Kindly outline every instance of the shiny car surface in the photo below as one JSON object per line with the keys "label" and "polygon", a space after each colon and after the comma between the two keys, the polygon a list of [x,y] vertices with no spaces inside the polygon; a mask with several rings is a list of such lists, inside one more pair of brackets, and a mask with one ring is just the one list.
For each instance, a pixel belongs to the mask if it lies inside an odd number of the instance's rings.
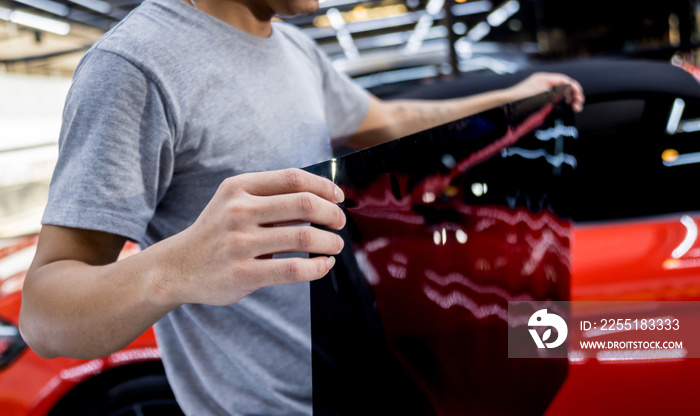
{"label": "shiny car surface", "polygon": [[[449,192],[430,192],[431,174],[441,176],[431,151],[417,145],[418,155],[407,155],[419,177],[412,182],[401,179],[400,169],[379,158],[386,166],[357,168],[357,175],[368,179],[345,181],[337,161],[321,170],[363,196],[348,209],[353,254],[345,261],[358,263],[359,272],[312,284],[312,321],[320,331],[314,331],[314,404],[319,414],[385,414],[394,408],[405,414],[529,414],[564,415],[613,414],[696,414],[697,371],[700,365],[696,359],[652,353],[612,360],[587,355],[572,345],[564,369],[505,359],[504,322],[496,307],[520,297],[582,301],[700,301],[700,245],[697,241],[700,201],[693,193],[692,179],[698,176],[697,132],[700,128],[700,87],[694,76],[671,64],[648,61],[606,59],[544,65],[536,69],[568,73],[582,83],[588,99],[584,111],[576,117],[575,128],[555,120],[545,130],[557,132],[553,147],[510,144],[481,165],[471,166]],[[503,87],[525,77],[535,69],[507,76],[463,79],[405,93],[406,98],[449,98]],[[485,166],[501,157],[529,160],[532,166],[508,167],[507,174],[520,188],[503,191],[501,164],[489,171]],[[536,161],[551,168],[553,176],[564,174],[564,187],[531,173]],[[470,189],[486,200],[470,206]],[[554,204],[537,189],[537,182],[558,201]],[[317,311],[313,312],[314,284],[319,287]],[[487,186],[489,196],[502,197],[502,202],[482,197]],[[486,146],[472,149],[472,156],[485,152]],[[462,201],[451,206],[443,206],[451,198]],[[526,274],[530,285],[517,285]],[[409,203],[401,191],[414,194]],[[528,266],[531,259],[538,259],[536,268]],[[374,398],[369,407],[361,398]],[[506,269],[516,263],[522,270]],[[468,210],[471,218],[459,217]]]}
{"label": "shiny car surface", "polygon": [[[508,301],[526,299],[562,301],[569,297],[571,221],[566,215],[565,185],[572,171],[542,157],[521,156],[552,154],[556,158],[565,158],[570,135],[559,133],[573,131],[571,110],[563,104],[564,90],[537,96],[309,168],[313,172],[330,178],[344,190],[347,219],[345,248],[328,279],[311,282],[314,414],[404,414],[447,415],[470,414],[542,414],[567,376],[567,359],[537,360],[508,360],[506,337]],[[533,374],[529,381],[519,374]]]}

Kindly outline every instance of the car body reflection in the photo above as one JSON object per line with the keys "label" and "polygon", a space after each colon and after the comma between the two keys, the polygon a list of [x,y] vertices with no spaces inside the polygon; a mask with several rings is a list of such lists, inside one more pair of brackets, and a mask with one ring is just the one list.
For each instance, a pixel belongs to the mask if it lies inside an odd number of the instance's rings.
{"label": "car body reflection", "polygon": [[575,139],[571,133],[573,114],[562,101],[561,90],[544,94],[308,168],[312,172],[330,178],[344,190],[348,224],[344,232],[346,247],[329,277],[311,284],[313,356],[314,414],[540,414],[544,412],[566,377],[567,359],[541,360],[507,360],[507,301],[518,300],[569,300],[571,222],[561,208],[565,181],[572,166],[551,163],[548,158],[529,158],[503,151],[513,146],[562,158],[566,142]]}

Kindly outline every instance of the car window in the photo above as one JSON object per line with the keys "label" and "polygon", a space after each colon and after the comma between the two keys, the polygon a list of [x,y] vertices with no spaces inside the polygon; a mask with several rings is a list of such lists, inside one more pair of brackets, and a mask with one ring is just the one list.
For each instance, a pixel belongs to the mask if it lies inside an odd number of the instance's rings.
{"label": "car window", "polygon": [[[560,205],[563,186],[572,170],[570,155],[563,152],[566,143],[575,140],[571,108],[560,104],[560,94],[546,93],[306,168],[335,182],[345,193],[346,226],[340,233],[346,243],[328,277],[310,283],[314,413],[342,415],[371,414],[463,414],[473,412],[495,414],[542,414],[566,377],[567,358],[540,360],[509,360],[506,342],[479,343],[474,340],[506,337],[508,301],[527,299],[563,300],[569,298],[570,220]],[[537,380],[525,379],[516,374],[534,374]]]}
{"label": "car window", "polygon": [[652,95],[608,99],[587,104],[578,121],[579,133],[577,140],[567,142],[567,151],[576,157],[576,167],[572,176],[568,204],[575,222],[587,222],[621,220],[700,210],[692,189],[692,178],[700,176],[700,156],[695,163],[691,160],[694,154],[700,155],[700,133],[692,130],[700,130],[700,122],[696,122],[700,108],[697,101],[666,95],[656,94]]}

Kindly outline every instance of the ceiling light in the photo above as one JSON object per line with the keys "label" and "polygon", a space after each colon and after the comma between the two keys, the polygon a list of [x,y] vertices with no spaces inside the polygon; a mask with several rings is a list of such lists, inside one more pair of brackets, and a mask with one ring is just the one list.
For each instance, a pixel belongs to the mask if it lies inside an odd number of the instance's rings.
{"label": "ceiling light", "polygon": [[0,7],[0,19],[7,21],[11,20],[10,19],[10,15],[12,11],[9,9],[4,8]]}
{"label": "ceiling light", "polygon": [[679,123],[684,110],[685,104],[684,100],[680,98],[675,98],[672,108],[671,113],[668,120],[666,130],[668,134],[674,134],[677,132]]}
{"label": "ceiling light", "polygon": [[52,19],[51,19],[20,11],[8,11],[10,10],[0,8],[0,18],[18,24],[61,35],[67,35],[70,31],[70,24]]}
{"label": "ceiling light", "polygon": [[491,11],[492,7],[492,3],[489,1],[483,0],[460,4],[452,6],[451,11],[454,16],[462,16]]}
{"label": "ceiling light", "polygon": [[105,14],[110,12],[112,7],[109,3],[101,0],[70,0],[71,2],[101,13]]}
{"label": "ceiling light", "polygon": [[467,33],[467,38],[473,42],[477,42],[484,38],[490,31],[490,26],[487,22],[482,22],[478,24]]}
{"label": "ceiling light", "polygon": [[519,2],[515,0],[511,0],[500,7],[490,14],[487,18],[488,23],[492,26],[495,27],[499,26],[519,10],[520,8]]}
{"label": "ceiling light", "polygon": [[15,0],[16,2],[24,4],[47,12],[60,16],[67,16],[71,10],[68,6],[49,0]]}

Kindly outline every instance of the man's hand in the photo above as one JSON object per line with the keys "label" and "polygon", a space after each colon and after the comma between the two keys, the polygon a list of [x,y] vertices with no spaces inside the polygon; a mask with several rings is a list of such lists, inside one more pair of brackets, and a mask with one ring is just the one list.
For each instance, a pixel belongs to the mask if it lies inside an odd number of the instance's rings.
{"label": "man's hand", "polygon": [[[313,280],[325,276],[334,263],[334,258],[325,256],[339,253],[343,245],[342,238],[332,233],[299,223],[311,223],[334,229],[343,228],[346,218],[336,203],[343,201],[343,192],[328,180],[297,169],[278,171],[241,175],[225,180],[194,224],[182,232],[120,261],[115,261],[126,238],[102,232],[47,225],[41,231],[37,252],[24,284],[20,326],[24,339],[39,354],[45,357],[65,356],[79,358],[101,357],[124,347],[171,310],[184,303],[223,305],[234,303],[260,287]],[[325,255],[315,258],[272,259],[273,253],[306,252]]]}
{"label": "man's hand", "polygon": [[515,101],[548,91],[560,85],[568,85],[572,87],[567,90],[566,101],[576,113],[582,111],[585,99],[581,85],[575,80],[564,74],[558,73],[537,72],[531,75],[527,78],[519,83],[507,89],[506,90],[506,95],[511,101]]}
{"label": "man's hand", "polygon": [[168,257],[167,272],[162,281],[171,288],[172,300],[176,303],[201,303],[220,305],[233,303],[255,290],[265,286],[314,280],[325,276],[335,262],[333,257],[273,259],[272,254],[299,252],[332,255],[340,253],[343,246],[342,237],[301,223],[311,223],[338,230],[345,226],[345,215],[336,204],[344,200],[342,191],[330,181],[301,170],[289,170],[241,175],[225,180],[195,223],[185,231],[168,242],[174,249]]}

